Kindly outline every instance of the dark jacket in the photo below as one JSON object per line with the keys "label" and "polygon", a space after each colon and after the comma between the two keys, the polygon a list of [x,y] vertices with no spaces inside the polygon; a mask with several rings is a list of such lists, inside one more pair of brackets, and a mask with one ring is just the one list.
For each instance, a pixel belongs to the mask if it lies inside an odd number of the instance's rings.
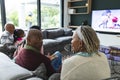
{"label": "dark jacket", "polygon": [[19,65],[29,70],[33,71],[42,63],[44,63],[47,70],[47,75],[48,77],[54,73],[55,73],[55,71],[52,66],[51,63],[50,59],[43,55],[34,51],[29,49],[25,49],[23,48],[18,54],[15,59],[15,62]]}

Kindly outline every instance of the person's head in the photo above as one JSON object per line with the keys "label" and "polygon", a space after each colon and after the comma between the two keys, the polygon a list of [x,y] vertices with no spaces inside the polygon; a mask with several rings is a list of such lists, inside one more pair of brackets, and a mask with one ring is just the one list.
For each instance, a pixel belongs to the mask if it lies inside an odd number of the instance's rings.
{"label": "person's head", "polygon": [[9,23],[7,23],[8,24],[5,24],[4,28],[6,28],[4,29],[12,34],[14,33],[15,28],[13,24]]}
{"label": "person's head", "polygon": [[72,37],[71,46],[73,51],[76,52],[84,52],[91,53],[98,52],[99,47],[100,43],[96,33],[90,26],[81,26],[77,28]]}
{"label": "person's head", "polygon": [[39,26],[35,25],[34,25],[29,28],[31,29],[36,29],[40,30]]}
{"label": "person's head", "polygon": [[18,38],[22,38],[26,35],[25,34],[24,30],[20,29],[15,29],[14,32],[14,40],[15,42]]}
{"label": "person's head", "polygon": [[30,29],[27,36],[27,45],[31,46],[39,50],[40,50],[43,42],[42,39],[42,34],[40,30],[34,29]]}

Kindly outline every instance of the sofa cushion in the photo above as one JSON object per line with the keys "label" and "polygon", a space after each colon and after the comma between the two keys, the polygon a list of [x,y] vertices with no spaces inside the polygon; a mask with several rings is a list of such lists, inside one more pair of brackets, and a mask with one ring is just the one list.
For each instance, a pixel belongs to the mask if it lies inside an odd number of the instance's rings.
{"label": "sofa cushion", "polygon": [[53,39],[43,39],[43,43],[44,47],[49,47],[58,45],[58,41]]}
{"label": "sofa cushion", "polygon": [[[31,78],[25,79],[26,80],[43,80],[45,79],[41,79],[37,77],[33,77]],[[25,80],[23,79],[21,79],[21,80]]]}
{"label": "sofa cushion", "polygon": [[49,39],[53,39],[57,37],[60,37],[64,35],[64,30],[62,29],[55,29],[51,30],[47,30],[47,38]]}
{"label": "sofa cushion", "polygon": [[70,43],[72,39],[72,37],[70,36],[62,36],[64,37],[59,37],[54,39],[56,40],[60,43],[59,44],[65,43],[63,44]]}
{"label": "sofa cushion", "polygon": [[2,53],[0,53],[0,80],[18,80],[23,77],[27,76],[31,76],[33,74],[31,72],[26,69],[21,67],[13,62],[8,56]]}
{"label": "sofa cushion", "polygon": [[46,80],[47,78],[46,72],[47,72],[46,68],[44,63],[41,63],[35,71],[33,71],[33,74],[40,78],[45,79]]}

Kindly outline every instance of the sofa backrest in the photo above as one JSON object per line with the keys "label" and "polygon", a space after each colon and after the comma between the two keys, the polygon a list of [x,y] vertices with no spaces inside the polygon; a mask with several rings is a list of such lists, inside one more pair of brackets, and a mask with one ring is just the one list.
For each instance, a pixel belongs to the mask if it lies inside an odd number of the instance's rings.
{"label": "sofa backrest", "polygon": [[43,38],[44,39],[52,39],[63,36],[72,36],[73,32],[72,33],[72,29],[66,28],[59,28],[57,29],[52,29],[46,30],[42,30]]}
{"label": "sofa backrest", "polygon": [[42,30],[42,35],[43,39],[47,39],[47,30]]}
{"label": "sofa backrest", "polygon": [[64,30],[62,29],[55,29],[51,30],[47,30],[47,38],[49,39],[53,39],[64,35]]}

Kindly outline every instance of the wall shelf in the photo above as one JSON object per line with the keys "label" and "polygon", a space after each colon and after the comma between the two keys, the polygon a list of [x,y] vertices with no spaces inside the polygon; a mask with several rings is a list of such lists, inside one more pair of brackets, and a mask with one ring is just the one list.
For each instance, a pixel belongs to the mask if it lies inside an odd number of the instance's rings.
{"label": "wall shelf", "polygon": [[[71,14],[89,14],[91,10],[91,0],[71,0],[71,1],[68,1],[68,10],[70,10],[73,9],[73,12],[68,11],[68,14],[72,15]],[[69,12],[70,12],[70,13]]]}
{"label": "wall shelf", "polygon": [[73,7],[68,7],[71,8],[87,8],[87,6],[75,6]]}
{"label": "wall shelf", "polygon": [[72,28],[73,29],[74,28],[75,29],[79,27],[80,26],[68,26],[68,28]]}

